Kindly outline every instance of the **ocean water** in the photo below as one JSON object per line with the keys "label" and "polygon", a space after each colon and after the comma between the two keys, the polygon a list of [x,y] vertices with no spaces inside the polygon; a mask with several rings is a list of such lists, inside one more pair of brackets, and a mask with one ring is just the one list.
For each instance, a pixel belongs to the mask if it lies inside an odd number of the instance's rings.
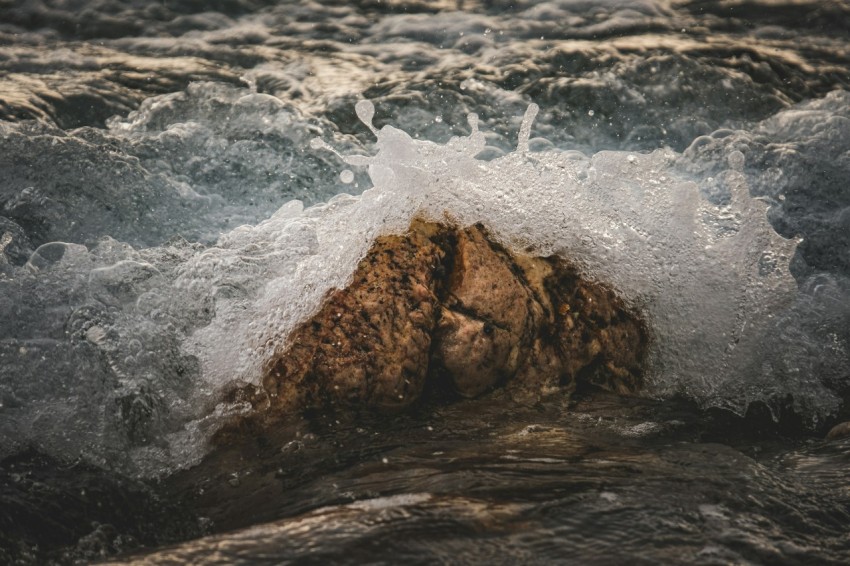
{"label": "ocean water", "polygon": [[[265,2],[248,1],[143,3],[84,1],[0,2],[0,494],[0,562],[87,561],[210,535],[143,559],[191,562],[506,562],[841,563],[848,560],[846,443],[819,440],[850,413],[850,7],[838,0],[662,0]],[[238,384],[257,383],[263,358],[336,287],[342,287],[376,235],[404,230],[416,214],[463,224],[481,222],[508,248],[571,258],[590,276],[613,285],[629,305],[645,314],[652,338],[646,389],[641,399],[601,399],[589,392],[524,408],[499,397],[442,407],[426,402],[412,414],[369,423],[280,431],[244,446],[214,450],[208,440],[223,422],[247,409],[223,398]]]}

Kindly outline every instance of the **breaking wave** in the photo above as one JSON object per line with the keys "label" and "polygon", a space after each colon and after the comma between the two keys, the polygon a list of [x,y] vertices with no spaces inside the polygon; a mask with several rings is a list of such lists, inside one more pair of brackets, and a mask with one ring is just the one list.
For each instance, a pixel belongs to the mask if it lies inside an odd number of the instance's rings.
{"label": "breaking wave", "polygon": [[[697,138],[680,153],[669,147],[647,152],[613,150],[591,153],[531,135],[537,105],[528,106],[515,150],[496,149],[474,113],[467,116],[468,132],[442,143],[420,140],[393,126],[374,127],[372,102],[359,101],[356,113],[377,138],[373,148],[265,94],[215,83],[195,83],[182,92],[150,98],[127,117],[110,119],[107,131],[84,127],[72,136],[46,125],[4,124],[3,143],[14,151],[48,153],[54,167],[91,181],[89,193],[63,193],[60,173],[3,204],[12,217],[41,221],[43,244],[36,246],[9,221],[3,228],[0,309],[7,323],[0,331],[1,447],[10,451],[25,444],[144,476],[154,476],[197,462],[204,454],[206,440],[223,419],[246,408],[220,403],[222,392],[240,382],[258,382],[261,360],[295,325],[316,310],[328,289],[343,286],[376,236],[404,230],[416,214],[464,225],[482,221],[505,246],[542,255],[558,254],[575,260],[589,276],[612,284],[632,306],[646,314],[652,335],[647,395],[683,395],[702,404],[742,412],[755,400],[775,407],[788,400],[813,425],[836,410],[847,387],[847,283],[839,274],[796,267],[799,283],[791,276],[800,239],[782,237],[773,227],[808,221],[782,210],[814,160],[847,159],[850,94],[842,91],[777,113],[748,129],[722,129]],[[95,151],[109,141],[117,148],[112,153]],[[9,169],[23,181],[27,173]]]}

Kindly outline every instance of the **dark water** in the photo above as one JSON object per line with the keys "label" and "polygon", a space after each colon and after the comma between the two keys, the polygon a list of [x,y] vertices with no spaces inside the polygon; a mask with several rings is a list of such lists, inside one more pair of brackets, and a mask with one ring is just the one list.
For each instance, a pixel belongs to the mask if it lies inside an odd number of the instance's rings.
{"label": "dark water", "polygon": [[771,564],[845,563],[850,544],[846,533],[848,493],[843,484],[848,455],[848,443],[826,444],[820,440],[741,434],[741,421],[731,424],[676,401],[665,405],[598,395],[570,404],[554,401],[533,407],[506,406],[497,400],[469,402],[413,416],[382,423],[319,431],[291,444],[268,438],[268,444],[224,452],[196,469],[178,476],[176,489],[184,493],[193,489],[192,505],[225,529],[260,524],[132,559],[146,563],[399,563],[525,563],[610,564],[622,563]]}
{"label": "dark water", "polygon": [[[832,424],[847,418],[850,392],[850,8],[845,2],[797,0],[471,1],[264,2],[0,1],[0,563],[86,562],[214,534],[149,556],[149,562],[333,562],[793,563],[847,563],[847,443],[819,440]],[[758,276],[740,278],[738,330],[718,326],[720,352],[747,351],[700,373],[679,341],[662,353],[647,400],[615,400],[598,394],[522,407],[502,399],[418,407],[414,415],[333,427],[314,423],[215,452],[206,443],[213,430],[238,408],[219,403],[234,379],[252,379],[252,361],[238,337],[262,334],[250,326],[270,288],[286,297],[274,322],[295,322],[340,274],[308,258],[338,258],[329,248],[356,249],[381,219],[336,227],[333,209],[362,205],[335,195],[360,193],[376,180],[360,167],[343,183],[340,159],[309,144],[317,136],[345,154],[374,155],[374,138],[354,114],[356,101],[374,101],[376,127],[392,124],[418,139],[441,142],[469,133],[467,113],[477,113],[487,146],[478,156],[490,164],[511,156],[523,113],[532,101],[541,107],[528,141],[531,152],[578,162],[622,180],[623,192],[647,186],[656,171],[633,156],[653,153],[664,174],[691,183],[706,202],[696,212],[719,215],[712,246],[730,234],[764,250],[755,271],[791,270],[794,296],[760,325],[748,315],[763,298]],[[760,199],[775,233],[800,240],[789,267],[738,206],[741,192]],[[683,309],[667,318],[713,327],[718,315],[700,288],[661,282],[661,294],[681,294]],[[656,229],[635,230],[673,250],[687,230],[661,216]],[[640,281],[643,259],[621,252],[619,277]],[[655,250],[661,272],[679,270],[688,254]],[[717,282],[733,281],[733,257],[717,256]],[[604,218],[618,202],[613,194],[584,212]],[[522,225],[537,209],[510,203],[504,209]],[[503,185],[520,188],[528,175],[508,167]],[[554,247],[570,250],[569,234],[552,227]],[[493,224],[511,224],[492,206]]]}

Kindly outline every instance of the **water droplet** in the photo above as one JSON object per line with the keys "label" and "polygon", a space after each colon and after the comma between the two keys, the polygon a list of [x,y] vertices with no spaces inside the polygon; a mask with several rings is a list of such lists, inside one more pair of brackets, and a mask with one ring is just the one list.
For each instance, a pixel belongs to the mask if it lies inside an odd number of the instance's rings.
{"label": "water droplet", "polygon": [[435,122],[437,123],[441,123],[443,122],[443,118],[442,115],[437,115],[434,119]]}
{"label": "water droplet", "polygon": [[375,109],[374,104],[368,100],[361,100],[355,104],[355,112],[359,119],[376,135],[378,132],[372,122],[374,117]]}
{"label": "water droplet", "polygon": [[517,152],[523,153],[528,151],[528,143],[532,123],[539,111],[539,106],[532,102],[528,107],[523,118],[520,128],[518,139]]}
{"label": "water droplet", "polygon": [[594,110],[588,110],[587,114],[591,117],[594,116],[595,112]]}
{"label": "water droplet", "polygon": [[330,152],[342,159],[342,156],[332,147],[323,140],[319,138],[313,138],[310,142],[310,147],[315,150],[325,150]]}
{"label": "water droplet", "polygon": [[339,176],[341,181],[346,184],[353,182],[354,178],[354,174],[350,169],[345,169],[341,171]]}

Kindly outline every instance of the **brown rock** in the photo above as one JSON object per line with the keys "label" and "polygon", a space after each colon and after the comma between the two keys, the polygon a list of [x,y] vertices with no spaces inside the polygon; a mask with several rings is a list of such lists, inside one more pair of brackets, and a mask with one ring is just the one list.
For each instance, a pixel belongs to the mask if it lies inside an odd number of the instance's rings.
{"label": "brown rock", "polygon": [[272,411],[292,411],[330,406],[367,406],[382,409],[406,407],[421,394],[427,374],[431,339],[439,306],[437,273],[445,258],[445,252],[439,243],[446,231],[436,226],[431,234],[425,227],[400,236],[386,236],[378,239],[358,267],[347,289],[333,291],[319,312],[295,330],[286,343],[266,364],[263,385]]}
{"label": "brown rock", "polygon": [[576,268],[560,258],[534,258],[510,253],[493,241],[481,225],[461,229],[416,220],[406,234],[380,237],[359,264],[348,287],[332,291],[318,313],[298,327],[265,364],[262,388],[247,395],[257,410],[272,418],[296,414],[308,409],[352,410],[357,409],[398,410],[418,400],[428,379],[447,379],[461,396],[474,397],[504,383],[514,396],[533,397],[560,387],[570,392],[581,378],[618,393],[634,393],[641,387],[641,370],[648,338],[643,324],[608,287],[582,277]]}
{"label": "brown rock", "polygon": [[505,251],[491,244],[481,227],[473,227],[456,233],[453,265],[447,281],[440,318],[435,335],[434,360],[446,370],[460,394],[469,397],[477,396],[499,382],[515,374],[522,359],[522,355],[529,347],[535,320],[532,314],[533,294],[512,269],[513,265]]}

